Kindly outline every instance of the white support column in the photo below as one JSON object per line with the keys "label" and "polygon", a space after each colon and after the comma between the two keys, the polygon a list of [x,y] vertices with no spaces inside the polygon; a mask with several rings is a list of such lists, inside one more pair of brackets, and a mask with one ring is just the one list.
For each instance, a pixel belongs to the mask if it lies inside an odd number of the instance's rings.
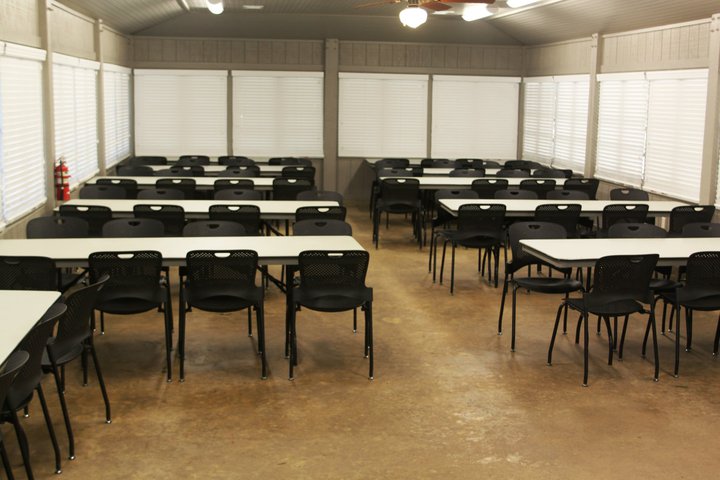
{"label": "white support column", "polygon": [[709,44],[708,73],[708,86],[706,106],[705,126],[701,176],[700,195],[699,200],[701,204],[714,204],[716,198],[718,165],[719,152],[718,147],[720,140],[720,31],[720,14],[714,14],[711,20]]}
{"label": "white support column", "polygon": [[597,129],[598,110],[599,106],[598,87],[597,76],[601,67],[601,44],[599,34],[596,33],[591,36],[590,55],[589,90],[588,103],[586,141],[586,159],[583,173],[585,177],[592,177],[595,171],[596,159]]}
{"label": "white support column", "polygon": [[45,49],[47,53],[45,64],[43,70],[43,85],[44,121],[46,164],[46,177],[45,175],[47,197],[46,210],[52,211],[56,204],[54,188],[54,178],[53,178],[55,158],[54,103],[53,80],[53,55],[50,14],[53,8],[51,0],[38,0],[38,8],[40,24],[40,34],[42,42],[41,48]]}
{"label": "white support column", "polygon": [[99,63],[99,69],[97,73],[97,95],[96,93],[97,102],[96,106],[97,116],[98,166],[100,175],[106,175],[107,154],[106,149],[105,126],[105,113],[104,109],[105,97],[104,74],[104,58],[102,46],[102,32],[104,27],[102,19],[96,19],[94,29],[94,36],[95,58]]}
{"label": "white support column", "polygon": [[324,137],[323,144],[324,156],[322,165],[323,173],[323,179],[322,190],[337,190],[338,137],[338,116],[339,102],[338,98],[339,86],[338,74],[339,70],[339,39],[325,39],[324,92],[324,120],[323,129]]}

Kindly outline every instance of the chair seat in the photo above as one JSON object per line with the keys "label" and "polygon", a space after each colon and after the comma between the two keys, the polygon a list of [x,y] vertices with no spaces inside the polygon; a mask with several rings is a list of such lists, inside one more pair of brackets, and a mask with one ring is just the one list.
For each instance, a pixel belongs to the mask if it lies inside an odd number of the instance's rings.
{"label": "chair seat", "polygon": [[658,293],[662,291],[672,290],[680,286],[682,284],[669,279],[660,278],[658,279],[651,279],[650,284],[649,282],[649,287],[654,293]]}
{"label": "chair seat", "polygon": [[262,286],[251,289],[238,288],[237,286],[231,283],[219,282],[211,282],[207,285],[203,285],[199,287],[191,285],[189,281],[185,286],[185,299],[187,303],[202,310],[214,312],[228,312],[240,310],[262,302],[263,292]]}
{"label": "chair seat", "polygon": [[[83,346],[80,344],[75,344],[69,349],[63,352],[53,351],[56,357],[54,362],[58,365],[63,365],[77,358],[83,352]],[[47,373],[52,371],[52,365],[46,349],[43,353],[42,362],[43,371]]]}
{"label": "chair seat", "polygon": [[541,293],[546,293],[550,294],[555,293],[567,293],[582,290],[582,283],[576,280],[562,277],[555,278],[539,277],[522,277],[520,278],[513,278],[513,280],[519,287],[534,291]]}
{"label": "chair seat", "polygon": [[128,295],[107,300],[102,299],[97,303],[95,308],[100,311],[106,313],[123,315],[128,314],[143,313],[157,308],[162,303],[160,299],[149,299],[141,297]]}
{"label": "chair seat", "polygon": [[[694,310],[707,311],[712,311],[720,309],[720,295],[717,294],[717,290],[702,291],[698,289],[694,289],[691,291],[684,291],[680,289],[677,294],[680,305]],[[660,294],[663,298],[670,303],[674,303],[676,295],[674,290]]]}
{"label": "chair seat", "polygon": [[567,300],[567,303],[570,308],[580,311],[586,311],[591,314],[605,316],[623,316],[644,311],[643,306],[637,301],[629,299],[610,301],[592,299],[592,297],[583,298],[572,298]]}
{"label": "chair seat", "polygon": [[313,310],[328,312],[343,311],[353,309],[361,306],[365,303],[372,300],[372,289],[353,290],[341,289],[336,290],[314,291],[303,290],[302,286],[294,289],[294,301],[299,304]]}
{"label": "chair seat", "polygon": [[382,199],[378,199],[376,206],[376,210],[384,211],[390,213],[411,213],[421,208],[421,203],[419,200],[416,202],[411,204],[401,203],[387,203]]}

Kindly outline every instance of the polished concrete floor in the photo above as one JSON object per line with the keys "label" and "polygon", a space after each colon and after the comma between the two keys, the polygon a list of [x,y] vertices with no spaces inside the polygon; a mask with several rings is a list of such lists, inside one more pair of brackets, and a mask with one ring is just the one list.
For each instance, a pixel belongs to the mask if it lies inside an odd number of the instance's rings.
{"label": "polished concrete floor", "polygon": [[[178,383],[175,363],[173,383],[165,383],[161,315],[107,318],[107,333],[95,340],[112,402],[113,422],[105,425],[102,401],[96,380],[83,389],[78,366],[69,368],[66,393],[76,435],[76,460],[64,461],[62,477],[68,479],[171,478],[305,478],[309,479],[422,478],[593,478],[606,474],[629,478],[716,478],[720,469],[717,438],[720,427],[720,362],[711,357],[716,315],[696,315],[693,352],[682,352],[681,378],[672,378],[674,335],[660,336],[661,375],[658,383],[652,382],[653,364],[639,355],[645,319],[631,319],[624,360],[607,366],[606,336],[591,335],[590,387],[581,388],[582,350],[569,334],[559,338],[553,367],[546,366],[546,352],[559,297],[520,293],[517,352],[511,354],[509,331],[498,337],[496,330],[500,293],[477,273],[475,251],[458,252],[455,296],[450,295],[448,285],[433,284],[427,269],[427,249],[419,251],[404,219],[397,217],[381,235],[380,249],[372,249],[366,211],[358,207],[349,213],[358,240],[372,252],[368,283],[375,291],[374,313],[376,369],[374,381],[368,381],[362,331],[352,334],[350,313],[320,314],[305,310],[298,313],[299,360],[295,381],[289,381],[283,352],[284,296],[273,286],[266,297],[267,346],[270,376],[261,381],[255,340],[247,337],[246,313],[217,315],[194,311],[188,317],[186,382]],[[38,478],[54,478],[51,448],[37,400],[24,423],[31,443],[33,467]],[[44,383],[64,455],[67,443],[53,383],[48,377]],[[17,478],[25,477],[12,428],[1,426]]]}

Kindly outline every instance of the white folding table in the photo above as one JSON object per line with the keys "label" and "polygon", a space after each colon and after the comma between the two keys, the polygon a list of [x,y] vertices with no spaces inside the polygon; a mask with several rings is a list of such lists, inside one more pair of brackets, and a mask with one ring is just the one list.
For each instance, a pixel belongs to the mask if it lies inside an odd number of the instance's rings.
{"label": "white folding table", "polygon": [[55,291],[4,290],[0,290],[0,307],[3,313],[0,325],[0,364],[4,363],[25,336],[55,302],[60,297],[60,293]]}
{"label": "white folding table", "polygon": [[495,180],[507,180],[509,186],[519,186],[523,180],[552,180],[556,182],[556,188],[562,188],[565,179],[554,179],[523,177],[510,177],[506,178],[496,177],[461,177],[423,176],[421,177],[381,177],[380,180],[395,178],[413,179],[418,180],[420,190],[427,190],[450,189],[470,189],[472,185],[473,181],[480,179]]}
{"label": "white folding table", "polygon": [[457,216],[460,206],[466,204],[497,204],[506,205],[506,216],[533,216],[538,205],[549,204],[579,204],[581,208],[581,216],[590,217],[596,217],[602,215],[603,210],[606,206],[616,204],[648,204],[648,216],[656,217],[669,215],[672,209],[679,206],[686,206],[687,203],[675,201],[635,201],[631,202],[604,200],[571,200],[527,199],[442,199],[438,201],[440,206],[451,214]]}

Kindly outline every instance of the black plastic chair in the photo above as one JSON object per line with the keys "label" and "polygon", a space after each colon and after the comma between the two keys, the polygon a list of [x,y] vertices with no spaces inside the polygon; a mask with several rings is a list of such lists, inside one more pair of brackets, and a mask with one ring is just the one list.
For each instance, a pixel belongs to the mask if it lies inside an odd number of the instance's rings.
{"label": "black plastic chair", "polygon": [[[0,363],[0,407],[4,404],[6,396],[10,388],[12,383],[21,369],[26,363],[29,358],[29,354],[21,350],[15,350],[2,365]],[[2,435],[0,433],[0,460],[2,461],[6,476],[10,480],[14,478],[11,465],[5,449]]]}
{"label": "black plastic chair", "polygon": [[256,163],[254,160],[244,156],[219,156],[218,159],[218,164],[228,166],[246,166],[255,165]]}
{"label": "black plastic chair", "polygon": [[531,177],[544,178],[569,178],[572,174],[572,170],[563,170],[551,168],[538,168],[531,172]]}
{"label": "black plastic chair", "polygon": [[332,191],[316,190],[306,190],[298,194],[296,198],[298,200],[321,201],[336,201],[339,205],[343,205],[344,199],[340,193]]}
{"label": "black plastic chair", "polygon": [[[261,358],[261,378],[266,379],[267,373],[264,321],[264,287],[255,285],[255,276],[258,265],[258,252],[249,250],[215,251],[198,250],[189,252],[186,258],[186,280],[180,288],[179,331],[178,347],[180,362],[180,382],[184,381],[186,314],[186,306],[212,312],[231,312],[255,308],[258,334],[258,352]],[[249,323],[249,332],[251,337],[251,327]]]}
{"label": "black plastic chair", "polygon": [[268,165],[277,165],[300,166],[312,166],[311,160],[306,158],[286,157],[273,157],[268,160]]}
{"label": "black plastic chair", "polygon": [[58,216],[47,216],[34,218],[27,223],[26,228],[26,238],[84,238],[88,236],[88,231],[89,227],[88,222],[80,218],[72,217],[65,217],[57,215]]}
{"label": "black plastic chair", "polygon": [[244,189],[223,189],[214,192],[214,200],[238,200],[251,201],[264,200],[263,192],[249,189]]}
{"label": "black plastic chair", "polygon": [[213,221],[227,221],[234,222],[243,226],[246,235],[256,236],[261,234],[261,229],[262,225],[260,208],[255,205],[211,205],[209,209],[209,219]]}
{"label": "black plastic chair", "polygon": [[181,190],[173,188],[155,188],[153,189],[143,189],[138,192],[137,199],[142,200],[155,200],[159,199],[164,200],[185,200],[185,193]]}
{"label": "black plastic chair", "polygon": [[163,156],[137,156],[132,158],[128,161],[128,165],[132,166],[153,165],[164,165],[168,164],[167,158]]}
{"label": "black plastic chair", "polygon": [[515,178],[521,178],[530,177],[530,169],[519,169],[521,168],[513,169],[504,168],[497,171],[495,175],[496,177]]}
{"label": "black plastic chair", "polygon": [[111,276],[101,291],[95,307],[101,314],[102,322],[105,314],[126,315],[141,313],[160,308],[164,315],[167,379],[169,383],[172,377],[171,360],[172,305],[167,280],[162,274],[162,255],[156,251],[134,251],[130,252],[94,252],[89,257],[90,282],[96,283],[105,275]]}
{"label": "black plastic chair", "polygon": [[299,221],[311,219],[331,219],[345,221],[347,211],[345,207],[341,206],[308,206],[304,207],[299,207],[296,211],[294,220]]}
{"label": "black plastic chair", "polygon": [[571,190],[561,189],[559,190],[554,190],[547,193],[547,199],[558,200],[588,200],[590,199],[589,195],[585,192],[578,190]]}
{"label": "black plastic chair", "polygon": [[106,275],[96,283],[80,288],[63,297],[62,301],[68,308],[59,321],[56,335],[48,344],[47,350],[42,359],[42,368],[45,373],[52,373],[54,378],[68,437],[69,447],[69,459],[75,459],[74,437],[68,409],[65,399],[66,386],[65,379],[65,365],[82,356],[83,386],[88,384],[88,353],[92,358],[105,406],[105,423],[111,423],[111,412],[109,399],[94,345],[91,318],[92,312],[100,290],[108,279]]}
{"label": "black plastic chair", "polygon": [[[566,231],[563,226],[553,223],[533,221],[534,222],[516,222],[509,226],[508,236],[513,259],[508,260],[507,251],[505,255],[505,277],[501,299],[498,326],[498,336],[503,333],[503,319],[504,307],[509,285],[512,284],[511,337],[511,351],[515,352],[516,324],[516,308],[517,290],[521,288],[533,292],[549,294],[564,294],[566,300],[570,293],[583,290],[581,282],[570,278],[571,269],[560,270],[562,277],[533,277],[529,275],[525,277],[518,277],[516,273],[525,267],[538,266],[546,266],[552,269],[550,265],[523,251],[519,241],[529,239],[559,239],[566,238]],[[564,326],[566,325],[567,311],[566,307],[564,317]],[[529,267],[528,272],[533,271]]]}
{"label": "black plastic chair", "polygon": [[456,168],[449,173],[449,177],[485,177],[485,170],[482,168]]}
{"label": "black plastic chair", "polygon": [[261,173],[260,167],[256,165],[247,165],[243,166],[229,166],[222,174],[223,176],[238,177],[246,177],[250,178],[255,177],[259,177]]}
{"label": "black plastic chair", "polygon": [[286,166],[282,169],[281,176],[285,178],[291,178],[304,179],[309,180],[314,183],[316,170],[315,167],[309,166]]}
{"label": "black plastic chair", "polygon": [[109,185],[123,188],[125,190],[127,199],[133,199],[137,197],[138,189],[138,185],[137,181],[130,179],[104,178],[101,178],[96,181],[96,185]]}
{"label": "black plastic chair", "polygon": [[[659,361],[655,321],[653,296],[649,286],[651,277],[659,255],[619,255],[603,257],[597,260],[594,269],[594,279],[591,291],[583,294],[583,298],[571,298],[562,302],[558,311],[548,352],[548,365],[552,365],[552,354],[560,318],[559,311],[566,306],[581,313],[580,321],[584,329],[584,363],[583,386],[588,386],[588,349],[589,345],[588,330],[589,314],[600,316],[604,319],[608,335],[608,364],[612,365],[614,344],[609,317],[625,316],[625,320],[619,348],[619,358],[622,358],[624,341],[629,315],[636,313],[649,313],[648,329],[652,329],[655,367],[654,380],[658,381],[659,369]],[[644,305],[650,305],[649,311],[645,309]]]}
{"label": "black plastic chair", "polygon": [[409,166],[402,168],[382,168],[377,170],[377,178],[390,177],[419,177],[423,176],[423,168],[418,166]]}
{"label": "black plastic chair", "polygon": [[79,191],[79,199],[127,199],[127,193],[125,189],[119,186],[96,184],[89,184],[82,187]]}
{"label": "black plastic chair", "polygon": [[507,189],[509,184],[508,180],[500,179],[483,178],[472,181],[471,190],[477,193],[479,199],[491,199],[495,198],[495,192]]}
{"label": "black plastic chair", "polygon": [[522,190],[528,190],[532,191],[536,193],[538,198],[542,199],[546,199],[548,192],[555,190],[556,183],[554,180],[542,179],[525,179],[520,182],[519,188]]}
{"label": "black plastic chair", "polygon": [[42,386],[42,371],[41,362],[54,328],[58,320],[66,311],[66,306],[61,303],[57,303],[50,307],[40,320],[25,336],[15,350],[27,352],[28,358],[26,362],[18,372],[9,388],[0,412],[0,422],[9,422],[13,424],[20,448],[27,476],[30,479],[34,478],[30,458],[29,447],[26,435],[18,419],[17,412],[26,409],[32,400],[35,391],[37,392],[50,438],[53,446],[55,461],[55,473],[61,473],[61,456],[51,417],[47,405]]}
{"label": "black plastic chair", "polygon": [[[457,230],[450,230],[441,232],[438,239],[443,239],[443,250],[439,280],[443,284],[443,275],[447,243],[451,244],[452,251],[451,264],[451,279],[450,294],[454,293],[455,251],[458,246],[478,249],[478,270],[480,270],[481,253],[483,249],[490,251],[495,261],[494,273],[495,279],[495,287],[498,287],[499,252],[504,236],[503,230],[505,218],[506,207],[502,204],[466,204],[459,207],[457,219]],[[436,271],[437,249],[437,241],[436,241],[433,264],[433,271]],[[433,272],[433,281],[436,276]],[[491,271],[490,266],[487,271]]]}
{"label": "black plastic chair", "polygon": [[649,201],[649,194],[641,189],[629,188],[615,188],[610,191],[610,200],[617,201]]}
{"label": "black plastic chair", "polygon": [[711,205],[688,205],[676,207],[671,210],[670,217],[669,227],[668,231],[670,236],[680,236],[685,225],[689,223],[712,222],[715,211],[715,207]]}
{"label": "black plastic chair", "polygon": [[378,171],[383,168],[405,168],[409,166],[409,159],[405,158],[384,158],[374,163],[373,167]]}
{"label": "black plastic chair", "polygon": [[455,217],[444,209],[439,207],[439,200],[446,199],[478,199],[478,194],[472,190],[441,189],[436,191],[434,196],[436,216],[430,220],[431,231],[430,234],[430,243],[428,263],[428,272],[432,272],[432,265],[433,253],[438,233],[436,229],[442,226],[447,229],[450,224],[455,224]]}
{"label": "black plastic chair", "polygon": [[181,236],[185,223],[185,213],[183,208],[177,205],[137,204],[133,206],[133,213],[136,219],[154,219],[160,221],[164,226],[164,236]]}
{"label": "black plastic chair", "polygon": [[618,223],[643,223],[647,218],[648,208],[648,204],[610,204],[603,208],[601,220],[601,229],[598,233],[598,236],[607,236],[607,232],[609,228]]}
{"label": "black plastic chair", "polygon": [[452,160],[444,158],[426,158],[421,160],[420,166],[424,168],[456,168],[455,160]]}
{"label": "black plastic chair", "polygon": [[681,236],[684,237],[720,237],[720,223],[700,222],[688,223],[683,226]]}
{"label": "black plastic chair", "polygon": [[380,219],[383,212],[387,215],[391,214],[411,214],[412,218],[413,232],[417,239],[419,247],[422,248],[422,233],[423,229],[422,222],[422,204],[420,198],[419,182],[415,179],[397,178],[385,178],[380,183],[380,196],[376,202],[373,217],[373,240],[377,249],[379,242],[379,231]]}
{"label": "black plastic chair", "polygon": [[144,218],[121,218],[109,221],[103,227],[102,236],[107,238],[140,237],[163,237],[165,234],[165,228],[162,222],[156,219]]}
{"label": "black plastic chair", "polygon": [[597,191],[599,187],[599,180],[595,179],[590,179],[584,178],[578,179],[574,178],[570,178],[565,181],[563,185],[563,190],[575,190],[583,192],[588,195],[588,199],[592,200],[596,200]]}
{"label": "black plastic chair", "polygon": [[486,164],[484,160],[476,158],[460,158],[455,160],[455,169],[461,168],[482,169],[486,168]]}
{"label": "black plastic chair", "polygon": [[254,183],[252,180],[244,179],[219,179],[214,182],[214,191],[217,192],[226,189],[232,189],[234,190],[243,189],[254,190]]}
{"label": "black plastic chair", "polygon": [[510,169],[528,169],[526,170],[541,168],[545,168],[543,165],[535,161],[525,160],[509,160],[504,162],[504,167]]}
{"label": "black plastic chair", "polygon": [[144,165],[138,165],[118,166],[116,170],[118,176],[140,177],[149,176],[155,176],[155,170],[146,164]]}
{"label": "black plastic chair", "polygon": [[209,220],[198,220],[187,224],[184,228],[182,233],[184,237],[226,236],[246,236],[246,231],[242,224],[231,221]]}
{"label": "black plastic chair", "polygon": [[372,380],[374,376],[372,313],[373,290],[364,284],[369,264],[369,253],[365,251],[305,251],[300,253],[298,261],[299,277],[299,286],[293,288],[292,301],[287,329],[287,338],[289,345],[289,378],[294,380],[294,369],[298,359],[297,336],[297,311],[300,307],[323,312],[339,312],[353,310],[360,307],[365,313],[365,327],[364,356],[369,359],[369,368],[368,377]]}
{"label": "black plastic chair", "polygon": [[0,290],[40,290],[55,291],[59,289],[57,272],[55,264],[53,260],[47,257],[33,256],[21,256],[17,257],[7,256],[0,256]]}
{"label": "black plastic chair", "polygon": [[79,218],[87,222],[88,226],[88,236],[93,237],[97,237],[102,236],[102,228],[104,224],[112,219],[112,211],[109,207],[101,206],[79,206],[66,204],[60,206],[58,211],[61,217],[70,217]]}
{"label": "black plastic chair", "polygon": [[302,191],[311,190],[314,183],[307,179],[289,178],[275,178],[273,181],[273,200],[296,200],[297,195]]}
{"label": "black plastic chair", "polygon": [[205,171],[203,166],[199,165],[176,165],[170,167],[167,169],[159,170],[155,171],[155,176],[189,177],[197,177],[205,175]]}
{"label": "black plastic chair", "polygon": [[202,166],[203,165],[210,165],[210,160],[209,156],[201,155],[181,155],[177,161],[176,165],[186,166],[198,165]]}
{"label": "black plastic chair", "polygon": [[293,228],[293,234],[299,236],[322,236],[327,235],[352,236],[352,229],[351,225],[344,221],[335,219],[306,219],[294,223]]}
{"label": "black plastic chair", "polygon": [[578,221],[581,213],[581,206],[578,204],[543,204],[537,206],[535,210],[534,222],[547,222],[556,224],[561,226],[565,229],[567,238],[577,238],[578,235],[577,228]]}
{"label": "black plastic chair", "polygon": [[186,199],[190,200],[196,198],[196,183],[194,179],[188,178],[169,178],[165,179],[160,179],[155,182],[156,189],[173,189],[182,191]]}
{"label": "black plastic chair", "polygon": [[538,199],[538,195],[536,192],[529,190],[512,188],[508,188],[503,190],[499,190],[495,192],[494,197],[496,199]]}

